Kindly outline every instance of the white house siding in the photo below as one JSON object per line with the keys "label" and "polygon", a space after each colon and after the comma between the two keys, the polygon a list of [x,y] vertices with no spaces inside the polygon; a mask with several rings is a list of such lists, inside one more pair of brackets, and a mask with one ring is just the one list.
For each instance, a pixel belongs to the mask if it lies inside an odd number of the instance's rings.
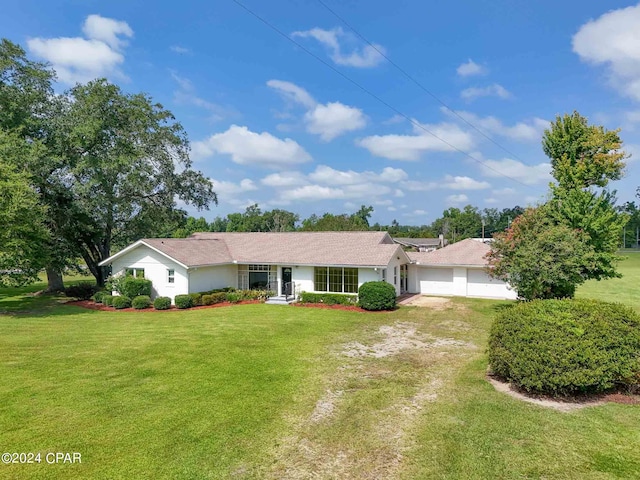
{"label": "white house siding", "polygon": [[[123,272],[128,268],[143,268],[144,272],[145,278],[152,281],[152,298],[163,296],[170,297],[173,301],[174,295],[181,294],[188,292],[188,281],[187,272],[185,268],[166,257],[144,245],[140,245],[139,247],[115,259],[112,264],[112,273],[115,275]],[[174,269],[174,283],[168,283],[167,270]]]}
{"label": "white house siding", "polygon": [[469,268],[467,274],[468,280],[467,291],[467,295],[471,297],[506,299],[517,299],[517,291],[508,288],[507,284],[497,279],[493,279],[482,269],[473,269]]}
{"label": "white house siding", "polygon": [[217,266],[197,267],[189,269],[189,282],[188,293],[194,293],[229,287],[237,288],[238,276],[238,270],[237,265],[221,265]]}
{"label": "white house siding", "polygon": [[[401,264],[406,263],[402,258],[398,259],[399,255],[395,255],[390,262],[387,267],[386,277],[386,281],[394,286],[396,290],[396,295],[400,296],[401,292],[401,287],[400,283],[401,275],[401,270],[400,268]],[[396,269],[396,273],[394,276],[394,266]]]}
{"label": "white house siding", "polygon": [[[314,292],[314,266],[292,266],[292,281],[295,285],[295,289],[296,295],[303,291],[308,292]],[[278,275],[281,276],[281,268],[279,267]]]}
{"label": "white house siding", "polygon": [[382,281],[381,268],[376,271],[372,268],[358,268],[358,288],[364,283],[372,281]]}

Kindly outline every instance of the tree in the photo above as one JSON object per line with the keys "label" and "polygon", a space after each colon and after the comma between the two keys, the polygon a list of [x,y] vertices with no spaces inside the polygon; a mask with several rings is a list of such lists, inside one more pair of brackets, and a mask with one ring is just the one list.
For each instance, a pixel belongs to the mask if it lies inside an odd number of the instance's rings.
{"label": "tree", "polygon": [[556,222],[585,233],[584,239],[595,254],[592,264],[584,264],[583,275],[587,278],[600,279],[620,276],[616,271],[616,263],[622,258],[616,255],[620,233],[628,219],[626,215],[619,213],[615,207],[615,193],[605,190],[610,181],[620,179],[623,175],[625,152],[621,150],[622,141],[618,135],[618,130],[608,131],[601,126],[588,125],[588,120],[575,111],[572,115],[558,116],[549,129],[545,130],[543,137],[543,150],[551,160],[552,174],[558,183],[551,185],[551,198],[549,202],[549,214]]}
{"label": "tree", "polygon": [[314,214],[302,221],[301,231],[365,231],[369,230],[368,219],[373,211],[373,207],[367,207],[363,205],[358,212],[351,214],[342,214],[336,215],[329,213],[325,213],[321,218]]}
{"label": "tree", "polygon": [[623,176],[625,152],[621,151],[622,141],[618,135],[619,130],[609,131],[602,126],[589,125],[587,119],[574,111],[572,115],[557,116],[555,122],[544,132],[542,142],[544,153],[551,159],[552,173],[560,188],[567,189],[581,189],[593,186],[604,187],[612,180],[619,180]]}
{"label": "tree", "polygon": [[0,130],[0,226],[0,286],[21,285],[36,279],[39,272],[46,264],[48,260],[47,250],[42,247],[49,239],[49,234],[45,224],[46,210],[40,203],[37,192],[32,188],[29,175],[15,166],[17,159],[24,160],[36,154],[41,145],[25,143],[19,135]]}
{"label": "tree", "polygon": [[55,153],[56,163],[49,158],[41,167],[50,171],[44,194],[48,206],[61,221],[59,232],[82,257],[99,285],[103,285],[107,274],[98,264],[109,256],[112,246],[122,247],[139,238],[173,230],[186,214],[177,208],[176,198],[199,209],[208,209],[210,204],[217,201],[211,182],[200,173],[191,169],[188,140],[183,129],[170,112],[143,94],[125,94],[118,87],[102,79],[83,85],[77,85],[60,98],[60,112],[56,116],[50,144]]}
{"label": "tree", "polygon": [[[17,147],[23,151],[21,155],[12,155],[5,149],[3,159],[25,174],[26,180],[38,194],[40,204],[44,202],[43,194],[44,186],[49,180],[49,170],[45,168],[41,169],[33,169],[35,165],[57,162],[47,147],[50,140],[50,122],[56,97],[51,86],[56,74],[47,65],[29,60],[21,47],[3,38],[0,45],[0,128],[5,134],[2,141],[6,145],[10,145],[13,152]],[[64,288],[60,271],[65,267],[73,265],[73,254],[69,245],[65,240],[56,234],[55,218],[50,210],[45,221],[50,232],[48,239],[38,243],[38,248],[42,250],[38,255],[38,259],[47,258],[46,268],[50,291],[56,291]],[[3,228],[20,230],[13,224],[5,224]]]}
{"label": "tree", "polygon": [[491,276],[507,282],[515,288],[519,297],[528,300],[543,298],[554,298],[573,297],[576,287],[587,279],[584,273],[586,266],[594,260],[594,252],[585,239],[585,233],[555,222],[548,214],[547,207],[529,208],[514,221],[508,231],[497,234],[494,238],[489,256],[489,272]]}

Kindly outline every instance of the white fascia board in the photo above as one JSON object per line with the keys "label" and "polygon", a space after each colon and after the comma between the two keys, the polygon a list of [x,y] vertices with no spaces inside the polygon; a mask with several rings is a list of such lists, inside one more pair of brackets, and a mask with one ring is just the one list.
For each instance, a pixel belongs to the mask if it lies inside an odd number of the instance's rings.
{"label": "white fascia board", "polygon": [[110,264],[116,259],[142,245],[143,245],[176,263],[181,266],[188,270],[190,267],[172,257],[164,252],[150,245],[142,240],[138,240],[138,241],[134,243],[117,253],[99,263],[98,265],[102,266]]}

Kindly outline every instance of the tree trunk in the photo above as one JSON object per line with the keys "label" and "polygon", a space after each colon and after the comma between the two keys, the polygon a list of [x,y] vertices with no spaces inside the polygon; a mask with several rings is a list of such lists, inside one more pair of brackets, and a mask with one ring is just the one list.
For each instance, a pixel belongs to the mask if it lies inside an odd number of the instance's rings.
{"label": "tree trunk", "polygon": [[46,270],[48,285],[46,292],[51,293],[63,291],[65,287],[64,286],[63,280],[61,272],[57,269],[53,267],[49,266]]}

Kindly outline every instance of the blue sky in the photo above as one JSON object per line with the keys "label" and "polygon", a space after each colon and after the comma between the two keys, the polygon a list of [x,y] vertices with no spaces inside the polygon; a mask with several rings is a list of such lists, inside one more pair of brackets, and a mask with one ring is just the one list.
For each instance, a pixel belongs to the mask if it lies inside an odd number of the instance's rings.
{"label": "blue sky", "polygon": [[[39,1],[27,0],[4,5],[0,25],[1,35],[23,45],[31,57],[49,61],[58,70],[59,89],[103,75],[129,92],[145,91],[175,114],[190,136],[194,166],[213,180],[220,202],[204,215],[208,220],[259,203],[263,209],[284,208],[302,215],[351,212],[363,204],[374,205],[373,221],[428,224],[450,206],[506,207],[531,204],[543,199],[550,179],[548,161],[540,147],[541,132],[556,115],[575,110],[608,128],[621,128],[626,150],[631,153],[626,178],[614,184],[620,201],[632,200],[640,175],[640,64],[640,4],[616,1],[537,1],[479,0],[460,2],[322,0],[376,47],[369,46],[317,0],[237,0],[335,69],[382,100],[387,106],[255,18],[232,0],[169,2],[153,2]],[[439,99],[432,98],[381,56],[379,50]]]}

